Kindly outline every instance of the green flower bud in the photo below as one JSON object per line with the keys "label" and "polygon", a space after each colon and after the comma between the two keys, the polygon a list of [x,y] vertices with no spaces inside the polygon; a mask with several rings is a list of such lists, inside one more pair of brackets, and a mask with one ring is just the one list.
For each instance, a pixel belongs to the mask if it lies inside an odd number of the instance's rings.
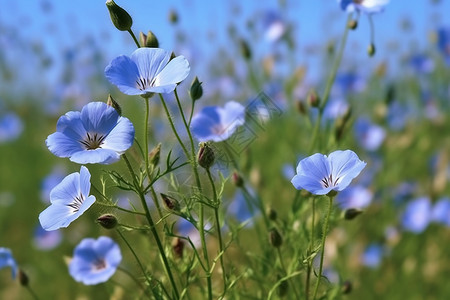
{"label": "green flower bud", "polygon": [[124,9],[119,6],[112,0],[107,0],[106,5],[109,11],[111,20],[113,24],[118,30],[123,31],[127,31],[131,29],[132,25],[133,22],[131,17]]}
{"label": "green flower bud", "polygon": [[172,240],[172,248],[173,252],[177,258],[182,258],[183,256],[184,248],[185,244],[183,240],[177,237],[176,238]]}
{"label": "green flower bud", "polygon": [[165,206],[169,211],[178,212],[180,211],[180,206],[177,200],[162,193],[160,193],[162,199]]}
{"label": "green flower bud", "polygon": [[214,163],[215,159],[215,155],[213,149],[210,147],[208,143],[200,143],[200,148],[198,152],[198,162],[200,166],[206,169],[209,169]]}
{"label": "green flower bud", "polygon": [[352,290],[352,285],[351,281],[347,280],[343,283],[341,290],[343,294],[349,294]]}
{"label": "green flower bud", "polygon": [[202,82],[199,82],[198,77],[196,76],[193,81],[190,88],[190,96],[193,102],[201,98],[203,94]]}
{"label": "green flower bud", "polygon": [[20,284],[23,286],[28,286],[29,282],[29,278],[27,274],[21,269],[19,269],[18,275]]}
{"label": "green flower bud", "polygon": [[241,39],[239,42],[240,44],[240,48],[242,56],[247,60],[250,60],[252,56],[251,50],[248,44],[245,40]]}
{"label": "green flower bud", "polygon": [[116,217],[114,215],[110,214],[103,214],[105,215],[101,215],[98,219],[97,217],[97,223],[101,225],[103,228],[108,229],[113,229],[117,226],[118,222]]}
{"label": "green flower bud", "polygon": [[238,174],[240,173],[234,172],[232,175],[231,179],[234,185],[238,187],[242,187],[244,183],[243,180],[243,178]]}
{"label": "green flower bud", "polygon": [[304,105],[304,101],[300,100],[298,101],[296,101],[296,107],[298,112],[302,115],[306,115],[307,113],[307,109],[305,103]]}
{"label": "green flower bud", "polygon": [[359,215],[363,213],[363,211],[358,209],[352,208],[345,210],[344,215],[344,219],[347,220],[352,220],[358,216]]}
{"label": "green flower bud", "polygon": [[347,25],[349,29],[354,30],[356,29],[358,25],[358,21],[354,19],[353,19],[349,21]]}
{"label": "green flower bud", "polygon": [[107,105],[108,105],[112,107],[116,110],[119,115],[122,115],[122,110],[120,106],[113,98],[109,93],[107,101]]}
{"label": "green flower bud", "polygon": [[144,47],[146,43],[147,39],[147,35],[146,35],[141,31],[139,34],[139,41],[141,46]]}
{"label": "green flower bud", "polygon": [[271,228],[269,232],[269,241],[272,246],[276,248],[278,248],[282,245],[283,241],[283,240],[280,234],[276,228]]}
{"label": "green flower bud", "polygon": [[179,18],[178,19],[178,15],[176,11],[172,9],[171,11],[170,9],[169,16],[169,22],[173,24],[176,24],[177,23]]}
{"label": "green flower bud", "polygon": [[314,89],[311,89],[308,94],[307,99],[308,104],[312,107],[319,107],[320,103],[320,99],[317,93]]}
{"label": "green flower bud", "polygon": [[160,158],[161,147],[161,143],[159,143],[149,154],[149,163],[154,166],[156,166],[159,164]]}
{"label": "green flower bud", "polygon": [[277,217],[277,211],[270,207],[268,208],[266,213],[268,218],[272,221],[276,221]]}
{"label": "green flower bud", "polygon": [[368,55],[371,57],[375,55],[376,51],[375,45],[372,43],[368,46],[367,51]]}
{"label": "green flower bud", "polygon": [[147,37],[146,40],[145,44],[142,44],[146,47],[151,48],[159,48],[159,42],[157,38],[152,31],[149,30],[146,37]]}

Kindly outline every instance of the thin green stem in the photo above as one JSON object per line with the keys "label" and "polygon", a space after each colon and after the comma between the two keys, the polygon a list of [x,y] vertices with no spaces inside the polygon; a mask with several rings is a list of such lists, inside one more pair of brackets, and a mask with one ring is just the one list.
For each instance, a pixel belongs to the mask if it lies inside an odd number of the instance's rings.
{"label": "thin green stem", "polygon": [[[289,274],[284,262],[283,257],[281,253],[280,247],[277,247],[277,252],[280,262],[282,268],[287,278],[288,277],[289,277],[290,274]],[[296,299],[300,299],[299,293],[298,292],[296,288],[296,285],[291,282],[292,288],[293,286],[294,293],[296,297]]]}
{"label": "thin green stem", "polygon": [[91,183],[91,187],[105,200],[110,203],[96,202],[94,203],[97,205],[99,205],[116,209],[132,214],[143,215],[145,215],[145,213],[137,211],[134,211],[126,209],[114,204],[110,204],[111,202],[110,199],[107,198],[95,185]]}
{"label": "thin green stem", "polygon": [[[151,283],[151,279],[148,276],[144,266],[143,265],[133,248],[119,229],[115,230],[117,231],[119,235],[125,243],[131,252],[139,266],[145,278],[149,285],[150,287]],[[143,288],[144,292],[148,292],[147,291],[146,289],[142,287],[141,283],[132,275],[127,271],[126,273],[142,288]],[[120,269],[124,272],[126,271],[124,269]]]}
{"label": "thin green stem", "polygon": [[328,230],[329,223],[329,219],[331,214],[332,208],[333,198],[332,196],[328,196],[329,201],[328,202],[328,207],[324,222],[322,235],[321,246],[321,255],[320,259],[319,272],[316,284],[315,286],[313,299],[315,300],[317,295],[318,290],[322,275],[325,247],[325,243]]}
{"label": "thin green stem", "polygon": [[131,29],[127,30],[131,36],[137,47],[138,48],[140,48],[141,47],[139,43],[139,42]]}
{"label": "thin green stem", "polygon": [[[312,201],[312,213],[311,232],[310,241],[308,255],[311,255],[312,252],[314,247],[314,239],[315,219],[315,199],[313,196]],[[308,261],[306,283],[305,300],[309,300],[310,286],[310,280],[312,265],[312,260]]]}
{"label": "thin green stem", "polygon": [[155,227],[155,225],[150,213],[148,206],[146,202],[145,197],[142,186],[137,182],[136,176],[132,167],[126,155],[122,155],[132,177],[141,202],[141,204],[145,212],[146,218],[157,245],[160,255],[172,286],[174,295],[175,295],[176,299],[179,299],[179,294],[171,270],[165,251]]}
{"label": "thin green stem", "polygon": [[214,204],[214,208],[215,220],[218,236],[219,243],[220,259],[221,269],[222,267],[223,284],[224,286],[222,295],[225,295],[227,287],[227,281],[224,262],[223,258],[224,252],[223,240],[222,238],[220,222],[219,217],[219,213],[218,211],[220,203],[217,194],[216,188],[211,173],[209,169],[206,169],[209,180],[210,181],[213,193]]}
{"label": "thin green stem", "polygon": [[[137,278],[132,273],[125,269],[119,266],[120,267],[116,268],[125,274],[133,280],[136,284],[137,285],[142,289],[144,293],[147,293],[147,290]],[[149,296],[151,295],[146,295]]]}
{"label": "thin green stem", "polygon": [[25,286],[26,288],[27,289],[34,300],[39,300],[39,298],[32,288],[31,288],[29,284],[28,284]]}

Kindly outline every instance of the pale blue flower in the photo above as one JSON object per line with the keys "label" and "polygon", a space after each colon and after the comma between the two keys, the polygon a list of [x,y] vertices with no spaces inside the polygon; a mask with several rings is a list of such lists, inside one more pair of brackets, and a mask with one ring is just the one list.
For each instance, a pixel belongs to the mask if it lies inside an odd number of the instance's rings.
{"label": "pale blue flower", "polygon": [[381,245],[377,244],[370,244],[365,250],[361,257],[361,261],[363,265],[371,268],[375,268],[379,266],[382,260],[384,253],[384,249]]}
{"label": "pale blue flower", "polygon": [[50,193],[50,202],[53,203],[38,216],[42,227],[46,230],[55,230],[67,226],[85,212],[96,200],[94,195],[89,196],[90,188],[91,187],[90,180],[91,175],[86,167],[82,166],[79,173],[73,173],[65,177]]}
{"label": "pale blue flower", "polygon": [[41,182],[41,199],[44,203],[48,203],[49,201],[50,193],[53,188],[62,181],[66,174],[67,174],[62,167],[58,166],[59,167],[54,167],[50,174],[43,178]]}
{"label": "pale blue flower", "polygon": [[408,203],[402,216],[401,220],[403,228],[409,231],[416,233],[420,233],[424,231],[429,224],[431,220],[432,214],[432,208],[430,199],[426,197],[422,197],[414,200]]}
{"label": "pale blue flower", "polygon": [[450,227],[450,198],[446,197],[442,197],[444,198],[439,199],[434,205],[432,209],[432,215],[431,217],[433,221],[444,224],[445,226]]}
{"label": "pale blue flower", "polygon": [[354,185],[356,186],[351,186],[339,193],[336,198],[337,203],[340,208],[344,210],[353,208],[358,209],[362,209],[366,207],[371,203],[373,196],[373,192],[367,188],[363,186],[359,185]]}
{"label": "pale blue flower", "polygon": [[15,113],[11,112],[9,112],[0,117],[0,143],[3,142],[7,142],[12,141],[16,139],[20,136],[23,131],[24,126],[22,121]]}
{"label": "pale blue flower", "polygon": [[369,14],[380,12],[384,10],[384,6],[388,4],[390,0],[337,0],[342,10],[344,10],[348,12],[361,12]]}
{"label": "pale blue flower", "polygon": [[38,225],[37,225],[34,231],[33,243],[36,248],[42,250],[50,250],[56,247],[60,244],[62,240],[62,236],[61,231],[57,230],[52,231],[48,231],[42,228],[42,226]]}
{"label": "pale blue flower", "polygon": [[373,123],[369,120],[365,118],[359,118],[355,123],[355,136],[360,145],[365,149],[369,151],[374,151],[378,149],[382,144],[385,138],[386,134],[384,128]]}
{"label": "pale blue flower", "polygon": [[442,53],[447,64],[450,65],[450,28],[446,27],[442,27],[437,30],[437,44],[438,48],[441,52]]}
{"label": "pale blue flower", "polygon": [[81,164],[95,163],[106,164],[110,164],[116,162],[125,151],[132,146],[134,139],[134,129],[133,125],[127,118],[120,116],[115,109],[103,102],[91,102],[82,108],[81,112],[75,111],[68,112],[64,116],[60,117],[57,123],[57,131],[49,136],[46,141],[46,145],[53,154],[59,157],[69,157],[71,161]]}
{"label": "pale blue flower", "polygon": [[69,265],[69,273],[77,282],[81,282],[86,285],[93,285],[105,282],[111,277],[113,276],[122,259],[120,248],[110,237],[102,236],[96,240],[92,238],[85,238],[75,248],[73,257]]}
{"label": "pale blue flower", "polygon": [[7,248],[0,247],[0,269],[7,267],[11,267],[12,278],[15,279],[17,274],[18,268],[18,266],[13,256],[12,255],[11,250]]}
{"label": "pale blue flower", "polygon": [[142,95],[149,98],[153,93],[170,93],[176,88],[177,84],[185,79],[191,70],[188,61],[182,56],[177,56],[170,61],[171,53],[162,49],[156,48],[139,48],[132,53],[131,57],[122,55],[114,59],[105,69],[105,75],[110,82],[118,87],[121,92],[130,95]]}
{"label": "pale blue flower", "polygon": [[218,142],[228,139],[236,130],[240,126],[244,124],[245,120],[245,107],[239,103],[231,100],[230,102],[226,103],[224,107],[212,106],[205,107],[197,114],[193,118],[190,127],[195,137],[201,142],[213,141]]}
{"label": "pale blue flower", "polygon": [[362,169],[366,166],[365,162],[361,161],[353,151],[349,150],[342,151],[338,150],[333,152],[328,156],[318,153],[308,157],[300,161],[297,167],[297,174],[290,180],[296,189],[304,189],[316,195],[323,195],[328,193],[333,190],[337,191],[341,191],[346,188],[355,177],[358,176]]}

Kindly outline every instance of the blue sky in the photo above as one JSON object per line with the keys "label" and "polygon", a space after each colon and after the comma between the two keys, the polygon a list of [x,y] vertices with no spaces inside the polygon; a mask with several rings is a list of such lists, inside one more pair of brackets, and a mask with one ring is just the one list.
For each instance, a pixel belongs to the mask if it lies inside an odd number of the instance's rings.
{"label": "blue sky", "polygon": [[[120,54],[129,54],[135,49],[128,34],[117,31],[111,24],[104,1],[90,0],[67,1],[45,0],[28,1],[2,0],[2,7],[0,11],[0,23],[17,28],[19,35],[28,40],[40,43],[50,53],[54,54],[62,48],[71,47],[89,33],[101,45],[108,60]],[[197,48],[201,56],[206,56],[216,49],[218,44],[226,47],[226,34],[229,23],[233,23],[242,35],[246,36],[245,25],[247,17],[269,8],[278,8],[278,1],[229,1],[173,0],[164,1],[136,0],[131,1],[117,0],[116,2],[123,7],[132,15],[134,22],[133,28],[136,34],[140,31],[153,30],[158,37],[162,48],[172,50],[175,44],[175,34],[179,29],[196,38]],[[368,63],[377,63],[386,59],[391,51],[386,45],[396,44],[400,49],[423,48],[428,41],[429,33],[442,23],[450,27],[450,18],[441,12],[450,11],[450,0],[441,0],[439,4],[432,4],[431,0],[392,0],[385,12],[374,16],[378,54]],[[311,45],[322,45],[330,39],[339,37],[347,15],[340,10],[335,0],[286,0],[289,9],[281,13],[284,17],[296,24],[295,36],[302,48]],[[369,31],[367,18],[361,18],[359,28],[350,35],[347,52],[358,51],[364,53],[369,40]],[[176,10],[180,17],[180,23],[175,27],[168,23],[168,14],[171,9]],[[401,20],[410,20],[413,25],[413,30],[406,34],[400,30]],[[298,63],[308,63],[308,55],[299,48]],[[212,45],[208,37],[213,34],[217,36]],[[346,61],[353,59],[354,55],[347,55]],[[239,6],[240,13],[234,8]]]}

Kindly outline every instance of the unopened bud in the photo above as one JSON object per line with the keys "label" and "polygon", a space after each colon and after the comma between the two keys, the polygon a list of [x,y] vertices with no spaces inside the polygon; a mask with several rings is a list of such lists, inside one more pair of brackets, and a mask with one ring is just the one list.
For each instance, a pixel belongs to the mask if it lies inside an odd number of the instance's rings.
{"label": "unopened bud", "polygon": [[170,9],[169,15],[169,19],[170,23],[175,24],[178,22],[178,15],[176,11],[172,9],[171,11]]}
{"label": "unopened bud", "polygon": [[145,34],[141,31],[139,34],[139,41],[141,46],[144,47],[145,47],[145,46],[147,39],[147,35]]}
{"label": "unopened bud", "polygon": [[107,105],[108,105],[112,107],[116,110],[119,115],[122,115],[122,110],[120,106],[113,98],[109,93],[107,101]]}
{"label": "unopened bud", "polygon": [[176,238],[172,240],[172,249],[174,254],[177,258],[181,258],[183,257],[183,253],[185,244],[183,240],[177,237]]}
{"label": "unopened bud", "polygon": [[368,55],[371,57],[375,55],[376,51],[375,45],[372,43],[368,46],[367,51]]}
{"label": "unopened bud", "polygon": [[240,44],[240,48],[242,56],[247,60],[250,60],[252,55],[250,48],[248,44],[245,40],[241,39],[239,42]]}
{"label": "unopened bud", "polygon": [[110,214],[103,214],[105,215],[101,215],[98,219],[97,217],[97,223],[101,225],[103,228],[108,229],[112,229],[116,227],[118,223],[117,219],[114,215]]}
{"label": "unopened bud", "polygon": [[320,99],[317,93],[314,89],[311,89],[308,94],[307,99],[308,104],[312,107],[319,107],[320,103]]}
{"label": "unopened bud", "polygon": [[274,209],[270,207],[268,208],[266,213],[268,218],[270,219],[268,220],[275,221],[277,218],[277,213],[275,209],[274,211]]}
{"label": "unopened bud", "polygon": [[196,76],[193,81],[190,88],[190,96],[193,102],[201,98],[203,94],[202,82],[199,81],[197,76]]}
{"label": "unopened bud", "polygon": [[113,24],[118,30],[123,31],[127,31],[131,29],[132,25],[133,22],[131,17],[124,9],[119,6],[112,0],[107,0],[106,5],[109,11],[111,20]]}
{"label": "unopened bud", "polygon": [[282,245],[283,241],[283,240],[280,234],[276,228],[271,228],[269,232],[269,241],[272,246],[276,248],[278,248]]}
{"label": "unopened bud", "polygon": [[200,143],[200,148],[198,152],[198,162],[200,166],[206,169],[209,169],[213,164],[215,159],[215,155],[213,150],[209,145],[208,143]]}
{"label": "unopened bud", "polygon": [[353,19],[349,21],[347,25],[349,29],[354,30],[356,29],[358,25],[358,21],[354,19]]}
{"label": "unopened bud", "polygon": [[307,109],[303,101],[297,101],[296,103],[296,107],[298,112],[303,115],[306,115],[307,113]]}
{"label": "unopened bud", "polygon": [[177,200],[165,194],[161,193],[160,192],[161,197],[166,208],[170,211],[179,212],[180,210],[180,206]]}
{"label": "unopened bud", "polygon": [[343,294],[349,294],[352,290],[352,285],[351,281],[347,280],[343,283],[341,290]]}
{"label": "unopened bud", "polygon": [[344,215],[344,219],[348,220],[352,220],[358,216],[359,215],[363,213],[363,211],[358,209],[352,208],[345,210]]}
{"label": "unopened bud", "polygon": [[149,30],[146,36],[146,40],[144,46],[150,48],[159,48],[159,42],[157,38],[152,31]]}
{"label": "unopened bud", "polygon": [[243,180],[242,176],[239,173],[235,172],[233,173],[231,178],[234,185],[238,187],[242,187],[244,183]]}
{"label": "unopened bud", "polygon": [[154,148],[153,148],[149,154],[149,163],[154,166],[156,166],[159,164],[160,158],[161,147],[161,143],[160,143]]}
{"label": "unopened bud", "polygon": [[29,282],[29,278],[27,274],[21,269],[19,269],[18,275],[20,284],[23,286],[28,286]]}

